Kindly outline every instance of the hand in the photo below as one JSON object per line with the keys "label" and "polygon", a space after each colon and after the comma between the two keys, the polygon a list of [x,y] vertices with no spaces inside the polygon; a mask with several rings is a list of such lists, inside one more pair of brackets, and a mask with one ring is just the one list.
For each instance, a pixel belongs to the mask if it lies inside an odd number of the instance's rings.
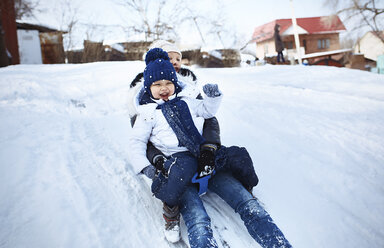
{"label": "hand", "polygon": [[153,179],[155,177],[156,173],[156,169],[153,165],[149,165],[145,167],[142,171],[142,173],[150,179]]}
{"label": "hand", "polygon": [[165,157],[162,155],[157,155],[153,158],[153,162],[156,169],[159,170],[163,169],[165,160]]}
{"label": "hand", "polygon": [[221,93],[218,88],[218,85],[216,84],[207,84],[203,86],[203,91],[208,97],[212,98],[217,97],[221,95]]}
{"label": "hand", "polygon": [[215,169],[215,154],[216,148],[210,146],[206,147],[203,146],[201,150],[200,155],[198,159],[198,177],[202,178],[200,177],[206,176],[212,174]]}
{"label": "hand", "polygon": [[154,165],[156,169],[156,172],[159,173],[159,172],[163,174],[166,177],[168,177],[168,173],[164,168],[164,164],[166,160],[166,158],[162,155],[156,155],[153,160],[154,161]]}

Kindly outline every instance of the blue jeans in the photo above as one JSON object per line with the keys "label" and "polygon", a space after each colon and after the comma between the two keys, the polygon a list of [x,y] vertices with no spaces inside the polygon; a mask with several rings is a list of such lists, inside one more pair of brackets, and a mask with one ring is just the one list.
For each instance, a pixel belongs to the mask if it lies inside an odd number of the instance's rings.
{"label": "blue jeans", "polygon": [[[214,192],[227,202],[241,217],[250,235],[264,248],[281,247],[292,247],[266,211],[252,195],[244,188],[242,184],[229,173],[219,172],[210,180],[209,189]],[[198,194],[198,190],[193,184],[187,187],[180,200],[180,211],[188,230],[188,237],[191,248],[195,248],[218,247],[211,228],[211,221]]]}
{"label": "blue jeans", "polygon": [[[197,171],[197,159],[189,152],[181,152],[173,154],[170,158],[168,158],[164,164],[164,169],[169,172],[169,177],[165,178],[162,174],[154,178],[151,188],[152,191],[156,197],[171,206],[179,205],[179,201],[186,187],[191,183],[191,179]],[[222,146],[216,153],[216,172],[228,171],[247,188],[256,186],[258,182],[258,178],[254,170],[252,160],[245,148],[234,146],[228,147]]]}

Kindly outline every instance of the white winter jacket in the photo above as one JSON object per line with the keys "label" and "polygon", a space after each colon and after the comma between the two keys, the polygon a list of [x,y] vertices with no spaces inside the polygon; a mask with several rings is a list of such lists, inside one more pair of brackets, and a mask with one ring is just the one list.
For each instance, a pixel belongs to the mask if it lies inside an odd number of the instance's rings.
{"label": "white winter jacket", "polygon": [[[165,102],[162,100],[156,100],[157,103],[153,103],[137,106],[137,118],[131,134],[130,141],[129,157],[134,169],[136,173],[140,173],[142,169],[150,164],[146,156],[147,144],[149,141],[166,156],[170,156],[175,153],[180,152],[187,151],[186,147],[180,147],[177,137],[163,115],[161,109],[156,109],[158,105]],[[191,86],[184,84],[184,88],[177,96],[186,102],[191,113],[193,121],[200,134],[202,134],[204,119],[211,118],[215,115],[219,107],[223,95],[213,98],[205,97],[204,100],[199,100],[195,98],[199,93],[197,87]]]}

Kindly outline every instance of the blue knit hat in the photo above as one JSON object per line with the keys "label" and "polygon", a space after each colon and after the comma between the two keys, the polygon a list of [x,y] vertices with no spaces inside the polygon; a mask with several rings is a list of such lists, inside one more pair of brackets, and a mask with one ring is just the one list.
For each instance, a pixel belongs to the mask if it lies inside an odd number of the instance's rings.
{"label": "blue knit hat", "polygon": [[174,68],[169,59],[167,52],[166,52],[160,48],[153,48],[147,52],[145,57],[146,67],[144,71],[144,88],[147,93],[152,97],[150,90],[150,86],[156,81],[161,80],[168,80],[172,82],[175,86],[175,93],[179,92],[180,88],[177,82],[178,82],[176,72]]}

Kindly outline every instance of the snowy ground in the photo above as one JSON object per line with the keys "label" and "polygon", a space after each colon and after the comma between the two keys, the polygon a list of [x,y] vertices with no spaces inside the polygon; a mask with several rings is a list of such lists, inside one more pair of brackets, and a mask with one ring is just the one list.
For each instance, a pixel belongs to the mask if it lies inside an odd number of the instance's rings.
{"label": "snowy ground", "polygon": [[[127,156],[130,125],[126,110],[126,97],[129,83],[144,67],[143,62],[109,62],[77,65],[19,65],[0,69],[0,247],[48,247],[130,247],[135,248],[170,247],[162,235],[161,203],[152,196],[145,181],[133,174]],[[290,241],[296,248],[384,247],[384,76],[361,71],[329,67],[277,66],[222,69],[194,69],[201,82],[218,83],[225,95],[217,117],[221,124],[223,144],[245,146],[251,154],[261,183],[253,190]],[[248,235],[239,217],[214,194],[209,193],[203,197],[213,222],[215,236],[223,248],[259,247]],[[187,239],[183,225],[183,239]]]}

